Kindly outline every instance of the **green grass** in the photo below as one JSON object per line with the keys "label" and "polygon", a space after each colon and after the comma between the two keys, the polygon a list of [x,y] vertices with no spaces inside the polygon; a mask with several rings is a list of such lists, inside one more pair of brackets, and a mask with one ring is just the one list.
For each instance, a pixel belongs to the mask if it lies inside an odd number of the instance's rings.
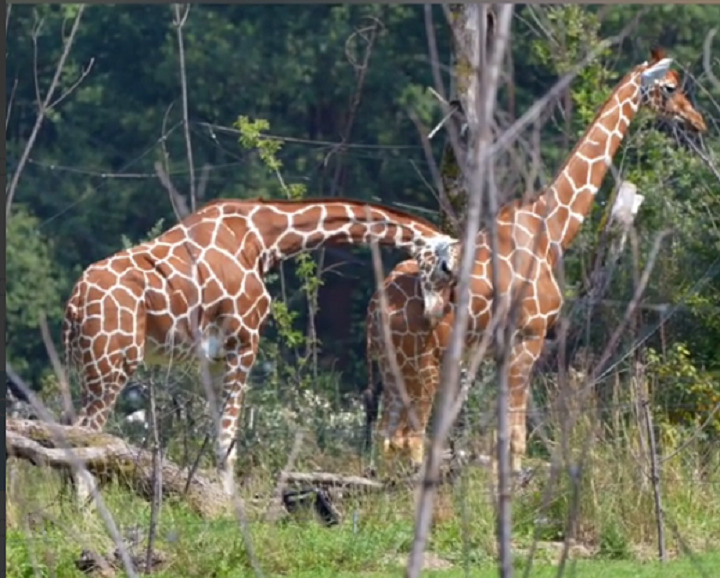
{"label": "green grass", "polygon": [[[264,519],[267,504],[254,503],[250,498],[255,494],[270,495],[270,478],[245,488],[252,547],[265,576],[317,577],[369,577],[401,576],[413,539],[413,496],[411,490],[342,501],[344,523],[332,528],[324,528],[309,515],[270,523]],[[679,554],[683,548],[668,530],[668,547],[673,560],[665,566],[646,561],[655,558],[653,514],[648,497],[606,463],[596,471],[584,495],[578,531],[584,545],[582,556],[593,558],[568,561],[565,576],[586,576],[596,578],[702,576],[690,559]],[[98,515],[81,516],[62,497],[57,475],[20,463],[16,478],[9,488],[7,507],[7,573],[8,577],[54,576],[71,578],[84,576],[73,564],[85,547],[99,553],[111,552],[115,547]],[[463,577],[467,566],[470,576],[497,576],[494,564],[493,512],[484,471],[473,471],[452,489],[444,489],[439,496],[427,556],[442,563],[443,569],[424,571],[423,576]],[[240,527],[232,514],[210,522],[197,517],[182,503],[165,502],[162,507],[156,547],[167,561],[154,576],[236,578],[254,575]],[[514,498],[514,541],[517,575],[521,575],[534,534],[541,540],[532,568],[531,577],[555,576],[559,537],[569,505],[559,484],[549,507],[542,508],[544,483],[540,479]],[[707,576],[715,576],[720,565],[720,499],[717,486],[679,482],[665,490],[668,518],[699,558],[699,564]],[[136,527],[146,534],[150,516],[150,505],[115,486],[103,490],[104,499],[122,533]],[[143,544],[135,552],[144,552]]]}

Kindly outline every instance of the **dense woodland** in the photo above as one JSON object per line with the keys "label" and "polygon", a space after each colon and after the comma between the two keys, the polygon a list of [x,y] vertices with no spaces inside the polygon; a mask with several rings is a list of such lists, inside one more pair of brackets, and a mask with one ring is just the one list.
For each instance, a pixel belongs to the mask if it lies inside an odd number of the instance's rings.
{"label": "dense woodland", "polygon": [[[52,100],[73,89],[47,113],[18,182],[7,221],[7,353],[10,364],[38,391],[53,392],[54,377],[39,325],[44,315],[58,348],[63,306],[82,268],[177,221],[172,204],[153,167],[168,152],[171,181],[183,194],[196,187],[199,203],[215,198],[286,197],[272,164],[279,159],[282,177],[296,195],[368,199],[404,208],[438,222],[438,203],[417,123],[426,134],[442,119],[440,103],[427,89],[433,85],[425,12],[421,5],[192,6],[182,27],[193,171],[186,150],[176,14],[172,6],[86,6]],[[591,325],[570,313],[573,335],[593,352],[599,350],[616,327],[633,292],[637,267],[643,267],[659,230],[670,229],[649,282],[641,313],[621,337],[613,363],[622,372],[638,342],[657,394],[656,403],[674,422],[701,423],[720,398],[720,141],[718,129],[720,86],[713,84],[703,66],[703,41],[720,18],[717,6],[517,6],[512,27],[511,54],[500,94],[498,123],[505,127],[527,110],[573,63],[638,19],[626,37],[600,53],[541,117],[539,170],[530,183],[505,178],[503,193],[509,199],[549,181],[620,75],[647,57],[651,46],[662,44],[686,73],[686,87],[709,124],[708,135],[691,143],[656,122],[636,122],[614,164],[622,176],[634,182],[646,199],[635,221],[638,243],[626,245]],[[333,399],[356,398],[365,385],[364,313],[375,282],[368,250],[334,250],[273,273],[270,285],[280,305],[265,330],[257,373],[280,392],[309,390]],[[17,169],[78,10],[78,5],[12,5],[7,24],[6,126],[8,181]],[[585,292],[603,229],[605,208],[616,181],[608,174],[593,214],[565,260],[566,292],[571,300]],[[431,12],[445,91],[451,92],[451,32],[440,5]],[[430,142],[438,163],[446,137],[442,130]],[[395,252],[384,252],[385,271],[405,256]],[[708,61],[720,77],[716,47]],[[518,145],[516,154],[528,164],[531,156]],[[319,285],[316,312],[310,296]],[[330,270],[317,276],[317,264]]]}

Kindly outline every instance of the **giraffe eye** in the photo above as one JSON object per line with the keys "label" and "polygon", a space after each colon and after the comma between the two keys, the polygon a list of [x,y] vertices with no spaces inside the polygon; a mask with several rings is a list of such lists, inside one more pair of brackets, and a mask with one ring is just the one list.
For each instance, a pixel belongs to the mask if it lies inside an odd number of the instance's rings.
{"label": "giraffe eye", "polygon": [[449,276],[452,275],[452,271],[451,271],[447,261],[443,259],[440,265],[441,271],[445,274]]}
{"label": "giraffe eye", "polygon": [[677,85],[673,84],[664,84],[663,87],[664,92],[668,94],[673,94],[677,88]]}

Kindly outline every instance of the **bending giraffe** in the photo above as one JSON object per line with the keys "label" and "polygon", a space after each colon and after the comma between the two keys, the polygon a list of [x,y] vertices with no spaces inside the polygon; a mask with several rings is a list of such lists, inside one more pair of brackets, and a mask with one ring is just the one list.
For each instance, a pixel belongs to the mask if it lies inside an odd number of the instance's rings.
{"label": "bending giraffe", "polygon": [[211,202],[153,240],[123,251],[89,266],[77,282],[66,306],[63,333],[68,365],[79,368],[83,394],[77,424],[101,431],[123,387],[140,364],[185,363],[204,357],[215,376],[224,369],[224,400],[217,446],[217,463],[225,491],[230,492],[236,455],[235,440],[244,391],[257,354],[261,328],[269,312],[271,298],[262,277],[280,261],[327,244],[368,244],[375,239],[379,244],[401,248],[411,253],[418,262],[426,311],[432,315],[445,306],[440,292],[450,281],[453,268],[451,247],[457,241],[439,232],[432,224],[401,211],[352,200],[310,200],[296,201],[258,200],[254,201],[220,200]]}
{"label": "bending giraffe", "polygon": [[[489,232],[481,229],[476,238],[476,254],[470,282],[470,316],[465,347],[477,345],[490,322],[494,284],[503,300],[511,296],[520,304],[511,345],[509,377],[510,401],[510,445],[512,469],[517,472],[526,450],[526,417],[529,379],[532,369],[542,350],[547,332],[555,323],[563,302],[563,296],[553,271],[555,265],[572,243],[593,205],[595,196],[632,121],[642,106],[664,118],[681,123],[692,130],[704,133],[707,129],[702,115],[695,110],[682,90],[678,72],[669,69],[671,61],[661,49],[652,50],[652,59],[635,67],[621,79],[561,168],[552,184],[528,202],[514,201],[502,207],[497,217],[499,272],[497,280],[492,277]],[[382,382],[381,388],[370,379],[367,398],[382,392],[383,409],[378,431],[384,460],[405,456],[416,467],[422,463],[424,452],[424,435],[439,382],[442,356],[448,343],[454,319],[454,305],[451,301],[440,317],[431,322],[433,315],[424,310],[417,266],[410,260],[399,264],[384,281],[392,346],[384,344],[379,307],[379,291],[372,296],[367,312],[367,352],[369,369],[376,358]],[[413,401],[421,430],[414,432],[398,394],[388,356],[394,348],[406,391]]]}

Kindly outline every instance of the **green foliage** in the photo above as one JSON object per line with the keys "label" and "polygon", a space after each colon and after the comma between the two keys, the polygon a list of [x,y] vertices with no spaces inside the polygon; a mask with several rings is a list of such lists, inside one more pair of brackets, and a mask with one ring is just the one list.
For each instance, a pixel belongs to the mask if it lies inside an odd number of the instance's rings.
{"label": "green foliage", "polygon": [[134,245],[143,243],[154,239],[160,235],[163,231],[164,222],[164,218],[160,218],[153,226],[142,238],[135,242],[134,242],[125,235],[123,234],[121,237],[122,247],[125,249],[131,249]]}
{"label": "green foliage", "polygon": [[648,377],[652,380],[658,410],[673,424],[694,427],[700,426],[710,417],[710,413],[716,411],[714,416],[701,435],[716,437],[720,432],[720,411],[716,410],[720,402],[720,381],[717,376],[698,367],[693,361],[691,352],[684,343],[675,342],[664,356],[652,348],[648,348]]}
{"label": "green foliage", "polygon": [[[309,367],[313,354],[313,349],[319,345],[315,340],[297,327],[299,312],[291,309],[286,301],[276,300],[272,303],[271,310],[280,342],[262,344],[263,353],[274,359],[283,348],[287,348],[295,352],[294,359],[289,365],[282,364],[278,371],[284,381],[290,379],[297,387],[292,390],[310,387],[313,375],[317,378],[317,367]],[[239,142],[244,148],[256,151],[265,167],[276,175],[279,185],[289,199],[302,200],[306,193],[306,186],[301,183],[287,183],[281,172],[284,163],[277,157],[283,146],[283,142],[263,136],[263,131],[269,131],[270,123],[264,119],[250,120],[244,116],[240,116],[235,125],[240,133]],[[310,253],[302,253],[295,258],[296,263],[295,274],[307,299],[309,314],[313,315],[317,308],[317,293],[323,282],[318,273],[317,264]],[[306,353],[299,353],[303,347]],[[285,275],[281,269],[280,276]],[[309,373],[308,369],[315,370]]]}
{"label": "green foliage", "polygon": [[597,15],[580,5],[569,4],[558,6],[550,6],[545,13],[548,25],[546,30],[551,36],[550,40],[538,38],[532,42],[532,57],[540,64],[547,67],[559,76],[567,73],[592,51],[598,50],[598,55],[590,64],[581,70],[571,86],[570,91],[577,116],[577,136],[581,135],[595,116],[599,105],[605,101],[618,74],[604,64],[603,60],[612,54],[609,47],[598,49],[603,41],[600,32],[601,23]]}
{"label": "green foliage", "polygon": [[[204,164],[211,165],[204,199],[265,197],[300,198],[337,194],[437,209],[437,203],[423,181],[432,181],[409,110],[429,127],[440,119],[440,106],[426,90],[432,84],[423,7],[407,5],[202,6],[194,6],[183,29],[191,135],[196,178]],[[86,8],[59,87],[69,89],[93,58],[94,68],[45,122],[16,195],[17,206],[29,207],[38,250],[29,250],[22,234],[8,230],[8,347],[12,362],[35,380],[50,368],[37,328],[37,312],[46,308],[50,327],[57,336],[64,300],[81,268],[157,231],[157,222],[174,223],[172,206],[152,167],[166,146],[177,190],[189,190],[189,172],[182,122],[177,44],[172,11],[165,6],[118,5]],[[691,149],[676,146],[674,135],[657,131],[654,122],[636,122],[615,163],[624,178],[632,179],[646,199],[636,220],[641,267],[658,230],[670,227],[674,231],[650,280],[646,302],[684,305],[664,325],[667,341],[687,344],[693,366],[714,376],[720,369],[720,276],[712,272],[720,247],[720,203],[716,177]],[[542,158],[553,173],[592,118],[615,80],[647,56],[651,45],[664,44],[679,65],[698,76],[697,105],[713,124],[720,92],[700,75],[704,30],[719,18],[717,6],[648,6],[635,30],[619,45],[605,50],[570,84],[568,122],[556,115],[541,129]],[[315,381],[313,352],[328,359],[342,348],[348,360],[339,378],[328,378],[322,387],[356,393],[366,382],[363,358],[364,312],[375,282],[371,274],[359,276],[349,319],[351,346],[312,335],[310,322],[320,280],[316,262],[309,254],[268,275],[268,285],[276,301],[273,320],[263,333],[261,356],[286,368],[272,374],[277,386]],[[539,98],[573,63],[626,26],[641,8],[628,4],[610,6],[517,6],[511,45],[516,116]],[[15,6],[8,21],[7,94],[14,97],[6,131],[8,172],[13,172],[36,117],[32,29],[42,20],[37,46],[38,78],[41,93],[48,87],[78,5]],[[581,286],[598,239],[598,226],[614,182],[608,176],[597,204],[565,262],[566,286],[571,294]],[[383,26],[372,51],[361,94],[356,93],[365,40],[356,30],[368,24],[367,15],[381,19]],[[433,7],[442,77],[447,81],[451,39],[441,7]],[[613,299],[626,302],[633,293],[632,258],[623,256],[611,289]],[[613,313],[593,328],[598,350],[613,327]],[[355,96],[359,97],[347,151],[335,146],[345,132]],[[703,141],[709,159],[720,158],[718,136],[713,128]],[[431,141],[438,161],[443,138]],[[508,91],[503,86],[501,108],[508,108]],[[628,335],[619,348],[627,347],[635,336]],[[658,348],[656,332],[647,343]]]}
{"label": "green foliage", "polygon": [[[53,246],[38,230],[39,220],[22,205],[14,205],[6,233],[7,246],[6,251],[6,331],[7,357],[14,369],[31,382],[37,382],[42,374],[50,370],[48,358],[39,325],[43,314],[51,330],[58,328],[62,317],[63,304],[60,288],[62,284],[62,275],[53,259]],[[42,363],[32,363],[37,359],[42,359]]]}

